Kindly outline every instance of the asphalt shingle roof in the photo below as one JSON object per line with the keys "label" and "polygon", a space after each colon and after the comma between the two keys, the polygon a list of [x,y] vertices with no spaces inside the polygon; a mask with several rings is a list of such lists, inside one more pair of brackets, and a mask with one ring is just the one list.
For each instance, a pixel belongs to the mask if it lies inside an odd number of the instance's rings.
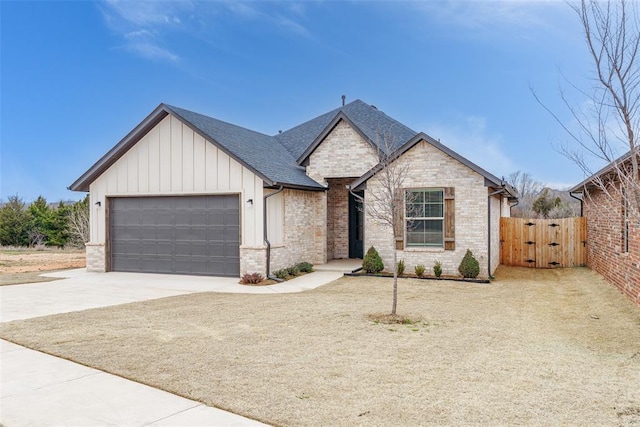
{"label": "asphalt shingle roof", "polygon": [[307,176],[304,167],[298,166],[292,154],[288,151],[273,137],[235,125],[228,123],[197,113],[173,106],[165,105],[171,112],[198,129],[239,161],[270,180],[274,183],[296,185],[308,187],[323,188],[322,186]]}
{"label": "asphalt shingle roof", "polygon": [[356,126],[359,131],[370,143],[375,145],[383,139],[383,135],[392,135],[394,144],[398,147],[414,138],[417,133],[374,107],[360,100],[356,100],[275,136],[271,136],[177,107],[161,104],[133,130],[69,187],[77,191],[88,191],[90,183],[115,162],[167,114],[173,114],[217,145],[228,154],[260,176],[269,185],[281,185],[311,189],[324,189],[324,187],[307,176],[304,167],[297,162],[304,152],[308,155],[315,149],[312,145],[320,142],[319,137],[328,131],[328,127],[339,115],[343,115]]}
{"label": "asphalt shingle roof", "polygon": [[297,159],[315,140],[336,116],[339,112],[343,112],[365,135],[371,143],[378,144],[387,133],[393,137],[393,142],[396,146],[400,146],[418,133],[380,111],[375,107],[358,99],[350,103],[322,115],[275,136],[278,141]]}

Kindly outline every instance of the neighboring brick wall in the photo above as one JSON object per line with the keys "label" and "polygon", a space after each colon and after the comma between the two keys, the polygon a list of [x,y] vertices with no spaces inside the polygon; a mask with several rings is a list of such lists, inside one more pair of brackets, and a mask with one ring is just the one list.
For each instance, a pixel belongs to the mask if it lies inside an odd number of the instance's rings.
{"label": "neighboring brick wall", "polygon": [[[424,141],[417,144],[398,160],[400,167],[409,162],[409,172],[403,186],[407,188],[432,188],[455,187],[455,251],[446,251],[441,248],[409,248],[398,251],[398,259],[405,259],[406,272],[412,272],[416,264],[423,264],[430,274],[436,260],[441,261],[444,275],[458,275],[458,267],[467,249],[470,249],[478,260],[480,265],[480,277],[488,278],[487,263],[487,200],[488,190],[484,185],[484,177]],[[372,244],[379,252],[387,269],[392,270],[394,240],[390,229],[378,223],[367,214],[365,218],[365,252]],[[368,181],[365,193],[365,206],[368,193],[377,189],[379,185],[377,178],[373,177]],[[495,250],[499,255],[499,247]]]}
{"label": "neighboring brick wall", "polygon": [[319,183],[323,183],[326,178],[360,177],[378,163],[376,152],[372,146],[367,142],[342,119],[311,155],[309,159],[309,164],[306,169],[307,175]]}
{"label": "neighboring brick wall", "polygon": [[327,193],[327,260],[336,259],[349,258],[349,192],[345,186],[355,181],[357,177],[350,178],[328,178],[327,180],[329,185]]}
{"label": "neighboring brick wall", "polygon": [[623,243],[623,213],[622,204],[619,196],[614,195],[615,200],[598,190],[593,190],[589,196],[584,197],[584,214],[587,219],[587,262],[589,267],[601,274],[636,304],[640,305],[640,229],[636,221],[630,220],[629,241],[629,252],[624,252]]}
{"label": "neighboring brick wall", "polygon": [[86,243],[86,270],[89,272],[106,272],[106,262],[105,245],[100,243]]}
{"label": "neighboring brick wall", "polygon": [[292,265],[302,261],[306,261],[316,264],[326,263],[326,256],[324,251],[319,251],[317,245],[317,239],[324,245],[326,232],[326,218],[324,209],[319,209],[318,205],[325,203],[324,192],[317,192],[287,189],[283,191],[284,205],[284,244],[280,246],[271,248],[271,267],[272,271]]}

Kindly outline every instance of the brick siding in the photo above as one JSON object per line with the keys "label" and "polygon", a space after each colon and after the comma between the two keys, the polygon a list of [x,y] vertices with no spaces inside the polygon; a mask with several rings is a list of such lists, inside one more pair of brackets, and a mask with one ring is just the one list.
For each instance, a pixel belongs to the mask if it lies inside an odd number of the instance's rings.
{"label": "brick siding", "polygon": [[355,181],[357,177],[352,178],[333,178],[327,179],[329,185],[327,193],[327,260],[349,258],[349,192],[345,186]]}
{"label": "brick siding", "polygon": [[[487,200],[488,190],[484,183],[484,177],[424,141],[417,144],[402,156],[398,161],[402,165],[409,162],[409,172],[404,182],[404,188],[434,188],[455,187],[455,250],[446,251],[442,248],[407,248],[398,251],[398,260],[404,259],[407,272],[412,273],[416,264],[423,264],[430,275],[435,261],[441,261],[444,275],[459,275],[458,267],[468,248],[480,263],[480,277],[488,278],[487,263]],[[365,218],[365,253],[370,246],[375,246],[382,258],[386,269],[392,272],[394,240],[390,228],[380,223],[367,214]],[[495,244],[493,257],[499,254],[499,221],[492,221],[492,240]],[[375,176],[368,181],[365,193],[365,207],[368,193],[379,189],[379,182]],[[500,206],[493,205],[499,216]]]}
{"label": "brick siding", "polygon": [[613,194],[613,199],[599,190],[592,190],[589,196],[584,197],[584,214],[587,219],[587,262],[589,267],[601,274],[612,283],[634,303],[640,305],[640,228],[637,221],[630,220],[629,239],[629,251],[625,252],[623,245],[623,206],[619,197]]}

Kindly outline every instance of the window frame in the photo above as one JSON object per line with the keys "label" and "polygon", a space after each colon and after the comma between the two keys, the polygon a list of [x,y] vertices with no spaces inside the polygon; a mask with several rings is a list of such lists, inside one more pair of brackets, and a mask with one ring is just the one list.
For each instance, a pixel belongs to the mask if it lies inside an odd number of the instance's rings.
{"label": "window frame", "polygon": [[[417,188],[407,188],[404,190],[403,207],[403,221],[405,249],[445,249],[445,223],[446,219],[445,204],[445,189],[441,187],[419,187]],[[440,203],[442,211],[442,216],[438,217],[428,216],[417,217],[409,216],[408,213],[407,197],[409,193],[417,193],[422,191],[422,194],[440,192]],[[440,238],[440,242],[436,244],[424,243],[409,243],[409,231],[408,229],[410,221],[436,221],[440,221],[441,225]],[[422,205],[427,205],[424,201]]]}

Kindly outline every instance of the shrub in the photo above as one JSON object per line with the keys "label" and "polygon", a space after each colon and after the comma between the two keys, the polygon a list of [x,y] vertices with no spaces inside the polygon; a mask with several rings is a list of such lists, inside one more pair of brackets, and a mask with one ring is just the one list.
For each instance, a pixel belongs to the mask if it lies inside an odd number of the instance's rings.
{"label": "shrub", "polygon": [[273,274],[276,278],[281,279],[283,280],[287,278],[288,274],[287,269],[281,269],[273,271]]}
{"label": "shrub", "polygon": [[425,272],[425,266],[421,264],[415,266],[414,270],[417,277],[423,277],[423,276]]}
{"label": "shrub", "polygon": [[242,276],[240,283],[243,284],[257,284],[263,281],[264,277],[259,273],[247,273]]}
{"label": "shrub", "polygon": [[465,255],[462,260],[459,267],[459,271],[463,277],[468,278],[474,278],[478,276],[480,270],[478,261],[475,258],[470,250],[467,250]]}
{"label": "shrub", "polygon": [[384,269],[384,265],[376,249],[372,245],[369,249],[364,257],[362,266],[365,273],[372,274],[379,273]]}
{"label": "shrub", "polygon": [[436,261],[433,268],[434,275],[437,277],[440,277],[442,273],[442,265],[440,261]]}
{"label": "shrub", "polygon": [[296,265],[293,265],[286,268],[286,271],[289,276],[297,276],[300,272],[300,271]]}
{"label": "shrub", "polygon": [[397,274],[398,276],[402,276],[404,274],[405,268],[405,263],[403,259],[397,262]]}
{"label": "shrub", "polygon": [[301,262],[296,265],[296,266],[300,272],[307,273],[309,273],[313,271],[313,266],[311,263],[307,262]]}

